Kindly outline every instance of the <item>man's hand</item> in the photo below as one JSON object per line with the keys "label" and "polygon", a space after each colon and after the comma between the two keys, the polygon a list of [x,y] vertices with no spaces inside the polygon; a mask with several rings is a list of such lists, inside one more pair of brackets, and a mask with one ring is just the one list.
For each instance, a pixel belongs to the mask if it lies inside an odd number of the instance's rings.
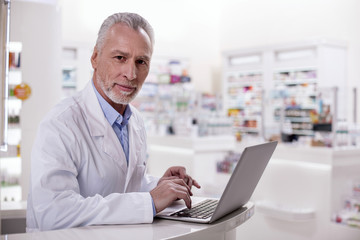
{"label": "man's hand", "polygon": [[157,213],[161,211],[167,207],[174,201],[178,199],[183,199],[187,207],[191,209],[191,200],[190,196],[192,195],[191,191],[189,187],[182,179],[176,178],[171,178],[162,180],[150,193],[154,202],[155,208]]}
{"label": "man's hand", "polygon": [[163,176],[159,181],[159,183],[164,180],[169,179],[179,178],[183,180],[189,187],[191,189],[193,185],[194,186],[198,188],[202,188],[201,187],[195,179],[191,179],[193,178],[187,174],[186,175],[186,170],[184,167],[178,166],[174,166],[176,167],[171,167],[165,172]]}
{"label": "man's hand", "polygon": [[186,173],[186,168],[177,166],[176,167],[172,167],[167,170],[159,181],[157,187],[154,188],[150,193],[153,199],[157,213],[161,211],[170,205],[174,201],[179,199],[183,199],[187,207],[191,209],[191,199],[190,196],[194,195],[191,191],[192,185],[198,188],[202,188],[201,187],[196,180],[191,177]]}

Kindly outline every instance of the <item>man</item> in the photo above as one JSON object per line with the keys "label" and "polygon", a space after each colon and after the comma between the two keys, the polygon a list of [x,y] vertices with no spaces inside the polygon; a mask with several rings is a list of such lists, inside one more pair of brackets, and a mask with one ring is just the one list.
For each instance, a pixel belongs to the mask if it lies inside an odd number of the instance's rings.
{"label": "man", "polygon": [[200,187],[198,183],[188,175],[183,167],[172,167],[159,179],[145,174],[146,166],[146,134],[143,122],[137,110],[129,104],[139,91],[148,74],[154,41],[152,28],[147,21],[137,14],[127,13],[118,13],[107,18],[101,26],[91,60],[94,71],[93,78],[85,88],[73,97],[64,100],[52,109],[40,124],[31,157],[31,186],[28,200],[27,223],[27,231],[56,229],[99,224],[120,224],[151,223],[155,214],[168,206],[177,199],[183,199],[188,207],[191,207],[191,186]]}

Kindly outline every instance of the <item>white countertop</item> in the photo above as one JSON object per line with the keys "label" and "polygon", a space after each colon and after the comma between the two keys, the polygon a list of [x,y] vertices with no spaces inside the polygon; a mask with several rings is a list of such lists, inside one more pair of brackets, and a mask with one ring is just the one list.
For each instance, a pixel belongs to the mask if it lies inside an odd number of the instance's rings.
{"label": "white countertop", "polygon": [[302,146],[289,144],[279,143],[273,155],[273,158],[290,160],[293,161],[297,161],[313,163],[322,164],[333,166],[341,166],[356,165],[360,164],[360,148],[350,147],[336,148],[320,147]]}
{"label": "white countertop", "polygon": [[[208,239],[206,240],[223,238],[225,233],[232,231],[252,216],[254,212],[254,204],[250,202],[244,206],[245,207],[229,214],[217,221],[211,224],[204,224],[188,223],[177,221],[158,219],[156,218],[152,224],[122,225],[110,225],[92,226],[59,230],[21,234],[13,234],[1,236],[1,240],[28,240],[32,239],[43,240],[86,240],[107,239],[105,240],[120,239],[142,240],[151,239],[184,239],[188,240],[193,239]],[[235,234],[229,237],[236,236],[236,231]]]}
{"label": "white countertop", "polygon": [[[319,147],[313,146],[303,145],[296,143],[285,143],[279,142],[273,154],[272,159],[281,159],[289,161],[297,161],[305,163],[310,163],[321,164],[331,166],[347,166],[356,165],[360,164],[360,147],[356,147],[352,146],[331,148],[327,147]],[[244,141],[236,143],[236,151],[241,152],[246,147],[262,143],[265,141]]]}

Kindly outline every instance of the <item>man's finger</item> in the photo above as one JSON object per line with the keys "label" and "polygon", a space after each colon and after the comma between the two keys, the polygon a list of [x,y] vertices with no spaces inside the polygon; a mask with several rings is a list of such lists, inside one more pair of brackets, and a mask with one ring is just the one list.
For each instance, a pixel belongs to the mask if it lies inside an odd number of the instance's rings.
{"label": "man's finger", "polygon": [[194,179],[192,179],[193,185],[199,189],[201,188],[201,187],[198,182]]}
{"label": "man's finger", "polygon": [[193,182],[192,178],[190,177],[188,177],[186,182],[190,189],[192,188]]}

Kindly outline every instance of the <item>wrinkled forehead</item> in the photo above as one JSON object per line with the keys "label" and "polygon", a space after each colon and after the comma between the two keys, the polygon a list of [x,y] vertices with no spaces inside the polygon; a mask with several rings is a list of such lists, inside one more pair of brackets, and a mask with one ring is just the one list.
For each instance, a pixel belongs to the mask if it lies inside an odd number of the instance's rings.
{"label": "wrinkled forehead", "polygon": [[153,45],[150,37],[146,31],[142,28],[138,27],[140,28],[135,29],[131,27],[124,23],[117,23],[110,27],[110,28],[106,34],[105,40],[103,45],[101,47],[100,51],[102,51],[104,47],[110,43],[119,42],[125,43],[129,45],[134,45],[135,43],[139,44],[136,46],[142,46],[148,51],[150,51],[150,56],[152,55],[153,49]]}
{"label": "wrinkled forehead", "polygon": [[134,29],[123,24],[114,24],[109,30],[106,35],[105,40],[99,52],[101,56],[104,52],[104,54],[115,53],[123,53],[120,55],[124,55],[130,56],[139,57],[150,60],[152,55],[151,41],[147,33],[142,29],[134,30]]}

